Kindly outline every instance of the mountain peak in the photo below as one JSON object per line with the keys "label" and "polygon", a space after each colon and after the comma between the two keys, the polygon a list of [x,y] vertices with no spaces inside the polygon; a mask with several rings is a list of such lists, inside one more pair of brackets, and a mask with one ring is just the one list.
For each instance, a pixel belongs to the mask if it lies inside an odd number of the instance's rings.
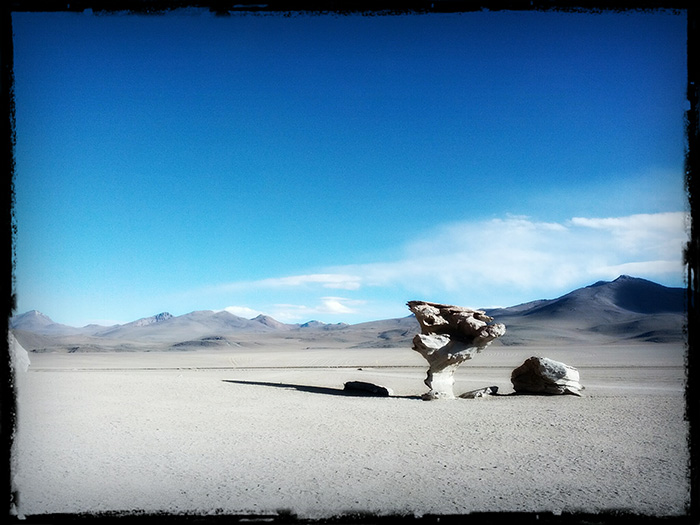
{"label": "mountain peak", "polygon": [[312,328],[321,327],[326,325],[326,323],[319,321],[315,320],[311,320],[309,321],[304,323],[299,326],[302,328]]}
{"label": "mountain peak", "polygon": [[[632,314],[684,313],[684,289],[667,287],[648,280],[627,275],[621,275],[613,281],[599,281],[591,285],[577,289],[556,299],[543,301],[523,310],[524,315],[554,316],[558,317],[585,316],[590,318],[597,317],[602,322],[616,316]],[[506,309],[515,313],[516,309]]]}
{"label": "mountain peak", "polygon": [[50,319],[50,318],[41,312],[37,310],[31,310],[29,311],[24,313],[17,317],[28,317],[26,318],[32,317],[36,317],[44,319]]}
{"label": "mountain peak", "polygon": [[298,325],[300,329],[309,329],[329,331],[342,329],[347,327],[351,325],[344,323],[340,323],[330,324],[326,323],[316,320],[312,320],[305,323]]}
{"label": "mountain peak", "polygon": [[288,326],[281,322],[268,315],[264,314],[260,314],[250,321],[256,322],[268,327],[276,329],[288,328]]}
{"label": "mountain peak", "polygon": [[587,288],[593,288],[607,285],[616,284],[642,283],[646,283],[657,284],[642,278],[640,278],[631,276],[624,274],[619,276],[615,279],[611,281],[600,280],[586,287]]}
{"label": "mountain peak", "polygon": [[14,316],[10,319],[10,326],[15,327],[22,324],[43,325],[55,324],[53,320],[44,314],[37,310],[31,310],[21,314]]}
{"label": "mountain peak", "polygon": [[612,282],[610,287],[614,292],[614,301],[617,305],[630,311],[641,313],[651,313],[672,312],[683,313],[685,309],[685,291],[681,288],[670,288],[645,279],[622,275]]}
{"label": "mountain peak", "polygon": [[162,322],[169,320],[174,317],[168,312],[163,312],[153,316],[140,319],[134,322],[134,326],[144,326]]}
{"label": "mountain peak", "polygon": [[616,278],[613,282],[623,281],[632,280],[636,280],[639,278],[635,278],[625,274],[623,274]]}
{"label": "mountain peak", "polygon": [[653,283],[645,279],[631,276],[623,274],[617,277],[612,283],[624,284],[625,283]]}

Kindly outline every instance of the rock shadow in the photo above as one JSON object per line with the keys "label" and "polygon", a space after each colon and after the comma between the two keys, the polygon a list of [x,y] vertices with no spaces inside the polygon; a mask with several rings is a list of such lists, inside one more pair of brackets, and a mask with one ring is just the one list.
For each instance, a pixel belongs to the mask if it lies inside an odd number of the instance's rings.
{"label": "rock shadow", "polygon": [[359,390],[350,390],[335,388],[318,386],[268,382],[239,380],[222,380],[223,382],[246,385],[257,386],[262,386],[286,389],[292,389],[303,392],[328,395],[350,397],[362,397],[410,399],[416,399],[420,400],[421,396],[400,396],[396,395],[386,396],[379,395],[372,392]]}

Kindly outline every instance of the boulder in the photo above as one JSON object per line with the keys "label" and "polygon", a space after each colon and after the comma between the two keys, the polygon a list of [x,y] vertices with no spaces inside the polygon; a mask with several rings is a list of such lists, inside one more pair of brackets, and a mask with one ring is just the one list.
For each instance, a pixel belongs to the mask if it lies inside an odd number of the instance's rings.
{"label": "boulder", "polygon": [[357,381],[349,381],[344,384],[344,390],[363,395],[382,397],[388,397],[393,395],[393,391],[386,387],[367,382]]}
{"label": "boulder", "polygon": [[459,395],[460,398],[469,399],[485,397],[491,395],[497,395],[498,390],[498,386],[490,386],[492,387],[487,387],[480,389],[469,391]]}
{"label": "boulder", "polygon": [[553,394],[572,394],[580,396],[583,388],[579,382],[579,373],[577,369],[563,363],[544,357],[533,356],[529,358],[511,373],[511,382],[516,393]]}
{"label": "boulder", "polygon": [[494,340],[505,333],[505,325],[496,323],[492,323],[493,319],[482,311],[464,307],[419,301],[410,301],[406,304],[415,315],[422,332],[413,338],[413,350],[418,351],[430,363],[425,382],[431,390],[423,395],[423,399],[454,399],[453,385],[454,381],[454,373],[459,365],[484,349]]}

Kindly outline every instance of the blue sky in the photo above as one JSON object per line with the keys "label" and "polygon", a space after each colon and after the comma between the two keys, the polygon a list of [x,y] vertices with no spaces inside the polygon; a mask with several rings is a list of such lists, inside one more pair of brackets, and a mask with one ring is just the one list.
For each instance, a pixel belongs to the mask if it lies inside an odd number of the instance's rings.
{"label": "blue sky", "polygon": [[97,16],[91,13],[14,13],[16,133],[15,218],[17,225],[15,271],[17,314],[35,308],[58,322],[74,325],[122,323],[164,311],[177,315],[200,309],[228,310],[248,318],[263,312],[285,322],[356,322],[407,315],[406,300],[420,299],[476,307],[507,306],[560,295],[578,287],[627,273],[672,286],[684,286],[681,250],[686,239],[684,173],[686,89],[686,16],[668,11],[609,13],[486,12],[440,15],[338,16],[215,16],[188,9],[159,16],[129,15]]}

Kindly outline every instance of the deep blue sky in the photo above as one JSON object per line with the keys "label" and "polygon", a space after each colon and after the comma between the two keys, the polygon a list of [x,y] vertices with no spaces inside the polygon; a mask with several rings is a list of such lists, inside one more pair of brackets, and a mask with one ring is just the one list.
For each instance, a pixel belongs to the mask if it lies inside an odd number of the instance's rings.
{"label": "deep blue sky", "polygon": [[483,307],[554,297],[582,285],[628,273],[673,286],[684,285],[679,251],[685,238],[683,172],[686,71],[686,16],[668,11],[593,14],[579,13],[513,12],[386,16],[215,16],[190,9],[161,16],[96,16],[90,13],[15,13],[16,178],[16,271],[17,313],[34,308],[66,324],[126,322],[166,310],[176,315],[199,309],[229,309],[248,318],[262,311],[284,321],[352,322],[407,315],[406,300],[420,299]]}

